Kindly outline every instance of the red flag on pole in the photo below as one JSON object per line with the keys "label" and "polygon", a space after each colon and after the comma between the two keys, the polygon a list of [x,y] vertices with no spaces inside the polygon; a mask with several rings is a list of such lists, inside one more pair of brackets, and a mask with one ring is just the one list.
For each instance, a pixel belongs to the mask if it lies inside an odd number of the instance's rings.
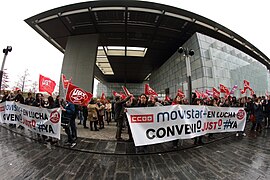
{"label": "red flag on pole", "polygon": [[213,96],[213,89],[212,91],[210,90],[206,90],[206,94],[208,94],[208,96]]}
{"label": "red flag on pole", "polygon": [[241,94],[245,94],[247,89],[251,88],[248,86],[244,86],[244,89],[241,89]]}
{"label": "red flag on pole", "polygon": [[244,80],[244,87],[250,87],[250,83],[246,80]]}
{"label": "red flag on pole", "polygon": [[114,97],[116,96],[120,96],[122,95],[113,90],[112,93]]}
{"label": "red flag on pole", "polygon": [[227,96],[230,95],[230,92],[228,88],[222,84],[220,84],[220,93],[225,93]]}
{"label": "red flag on pole", "polygon": [[126,99],[127,96],[123,93],[120,92],[120,96],[122,100]]}
{"label": "red flag on pole", "polygon": [[164,102],[165,101],[170,102],[171,100],[169,96],[167,95],[166,94]]}
{"label": "red flag on pole", "polygon": [[185,96],[185,95],[180,88],[179,90],[178,88],[177,96],[181,96],[179,97],[184,98]]}
{"label": "red flag on pole", "polygon": [[201,93],[199,91],[195,90],[196,96],[198,98],[202,97],[201,96]]}
{"label": "red flag on pole", "polygon": [[220,93],[217,89],[213,87],[213,98],[219,98],[220,97]]}
{"label": "red flag on pole", "polygon": [[158,96],[158,94],[148,85],[150,84],[145,84],[145,94],[148,95]]}
{"label": "red flag on pole", "polygon": [[66,100],[74,104],[80,105],[83,106],[87,106],[93,96],[92,93],[86,91],[70,83],[68,85],[66,96]]}
{"label": "red flag on pole", "polygon": [[71,80],[72,82],[72,78],[71,78],[68,80],[67,80],[65,75],[63,73],[62,76],[62,83],[65,90],[68,86],[68,83],[72,83]]}
{"label": "red flag on pole", "polygon": [[50,94],[51,96],[53,92],[56,85],[55,81],[54,81],[47,77],[40,75],[39,78],[39,91],[42,92],[46,92]]}
{"label": "red flag on pole", "polygon": [[201,95],[203,99],[208,99],[208,94],[204,92],[202,92]]}
{"label": "red flag on pole", "polygon": [[250,87],[249,88],[251,97],[252,96],[255,94],[254,90]]}
{"label": "red flag on pole", "polygon": [[125,86],[122,86],[122,88],[124,91],[126,96],[130,96],[131,94]]}
{"label": "red flag on pole", "polygon": [[103,101],[107,100],[106,99],[105,93],[103,91],[100,99]]}

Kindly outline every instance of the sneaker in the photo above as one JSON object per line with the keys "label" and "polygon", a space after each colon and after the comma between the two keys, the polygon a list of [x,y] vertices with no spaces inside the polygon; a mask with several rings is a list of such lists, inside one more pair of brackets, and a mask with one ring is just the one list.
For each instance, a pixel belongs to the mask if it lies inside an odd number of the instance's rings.
{"label": "sneaker", "polygon": [[71,148],[75,147],[76,145],[75,141],[74,143],[71,144],[70,147]]}
{"label": "sneaker", "polygon": [[246,133],[241,134],[244,136],[246,136]]}
{"label": "sneaker", "polygon": [[240,136],[238,135],[240,134],[236,133],[236,137]]}

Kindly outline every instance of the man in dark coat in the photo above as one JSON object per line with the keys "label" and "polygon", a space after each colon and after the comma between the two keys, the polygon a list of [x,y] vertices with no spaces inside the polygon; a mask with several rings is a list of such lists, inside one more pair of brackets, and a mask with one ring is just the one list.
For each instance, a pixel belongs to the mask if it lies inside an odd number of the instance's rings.
{"label": "man in dark coat", "polygon": [[132,96],[128,96],[126,99],[122,100],[121,100],[120,96],[116,96],[115,98],[115,102],[116,101],[114,105],[115,117],[115,121],[117,122],[117,126],[116,137],[117,141],[119,141],[124,140],[121,137],[122,130],[123,126],[124,116],[124,105],[131,97]]}

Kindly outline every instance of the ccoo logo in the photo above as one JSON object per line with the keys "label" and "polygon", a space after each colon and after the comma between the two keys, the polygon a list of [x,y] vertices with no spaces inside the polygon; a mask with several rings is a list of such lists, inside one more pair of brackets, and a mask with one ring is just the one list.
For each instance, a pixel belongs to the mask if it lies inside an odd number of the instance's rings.
{"label": "ccoo logo", "polygon": [[80,104],[84,102],[86,98],[87,99],[88,98],[87,94],[80,89],[78,88],[76,88],[72,90],[69,95],[70,99],[72,103],[77,104],[79,103]]}
{"label": "ccoo logo", "polygon": [[154,119],[153,114],[145,114],[143,115],[132,115],[130,116],[131,120],[131,123],[150,123],[154,122]]}

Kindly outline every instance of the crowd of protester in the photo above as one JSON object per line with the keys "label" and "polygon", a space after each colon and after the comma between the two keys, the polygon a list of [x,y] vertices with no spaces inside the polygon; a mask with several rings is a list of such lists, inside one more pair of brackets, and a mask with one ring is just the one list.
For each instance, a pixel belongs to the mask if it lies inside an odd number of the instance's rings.
{"label": "crowd of protester", "polygon": [[[125,109],[129,107],[140,107],[163,106],[182,104],[202,105],[222,107],[243,107],[247,113],[247,120],[251,122],[251,132],[261,133],[263,128],[270,128],[270,97],[257,97],[255,94],[251,97],[244,97],[238,98],[230,96],[226,98],[222,97],[218,98],[197,98],[195,93],[192,94],[192,102],[190,103],[184,98],[178,94],[174,99],[168,100],[161,100],[156,97],[149,96],[142,94],[137,98],[129,96],[124,99],[118,95],[111,101],[107,99],[103,100],[97,99],[91,99],[90,103],[86,106],[79,106],[75,105],[70,102],[66,102],[58,96],[55,99],[51,96],[44,98],[43,94],[37,92],[33,98],[32,93],[28,93],[26,98],[23,97],[22,92],[19,90],[14,93],[12,92],[5,92],[1,102],[8,101],[14,101],[31,106],[47,108],[49,109],[54,108],[62,108],[62,125],[68,137],[66,144],[73,148],[76,145],[77,135],[76,119],[78,119],[78,125],[83,125],[84,128],[93,131],[99,131],[105,128],[105,121],[108,126],[112,122],[116,122],[116,132],[115,137],[117,141],[123,141],[122,135],[123,127],[127,126],[129,138],[127,141],[133,141],[132,136],[126,116]],[[41,141],[55,143],[56,139],[44,136],[38,135],[38,137]],[[204,144],[203,136],[194,138],[194,144]],[[179,141],[175,139],[172,143],[174,148],[178,148]],[[237,132],[236,136],[243,135],[241,136],[246,136],[246,132]],[[146,146],[136,148],[139,151],[146,151]],[[208,138],[214,138],[214,134],[208,134]],[[11,127],[15,127],[14,125],[10,125]]]}
{"label": "crowd of protester", "polygon": [[[192,102],[190,103],[184,98],[178,95],[172,100],[160,100],[156,97],[149,97],[145,94],[141,94],[136,100],[134,97],[129,97],[121,100],[119,96],[114,99],[116,100],[115,107],[120,106],[123,108],[121,110],[115,109],[117,113],[121,112],[123,115],[116,115],[116,121],[119,122],[116,134],[116,140],[122,140],[121,135],[121,131],[123,122],[122,117],[124,117],[124,111],[125,107],[142,107],[161,106],[165,106],[181,104],[185,105],[189,104],[194,105],[201,105],[221,107],[243,107],[247,113],[246,120],[251,122],[251,127],[250,131],[252,132],[261,133],[263,128],[270,128],[270,97],[260,96],[262,97],[257,97],[255,94],[251,97],[242,97],[237,99],[235,96],[228,96],[227,98],[223,97],[215,98],[197,98],[195,93],[192,93]],[[194,144],[202,145],[204,142],[203,140],[204,136],[194,137]],[[177,148],[180,140],[175,140],[171,143],[173,143],[173,148]],[[241,136],[246,136],[246,134],[243,130],[243,132],[237,132],[235,136],[243,135]],[[206,136],[210,139],[214,138],[214,134],[211,133]],[[139,147],[138,150],[141,151],[146,151],[146,147]],[[128,141],[132,141],[132,136],[129,130],[129,137]]]}

